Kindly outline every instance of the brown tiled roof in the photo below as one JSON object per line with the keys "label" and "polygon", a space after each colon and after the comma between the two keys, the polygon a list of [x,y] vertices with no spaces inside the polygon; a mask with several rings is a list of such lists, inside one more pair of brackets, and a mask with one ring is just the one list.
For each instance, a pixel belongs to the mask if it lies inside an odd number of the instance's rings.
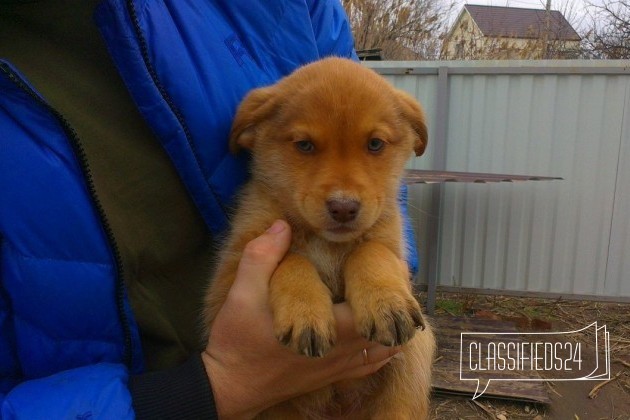
{"label": "brown tiled roof", "polygon": [[[485,36],[496,37],[527,38],[541,38],[545,30],[547,15],[546,10],[491,6],[473,5],[464,5],[465,8],[481,31]],[[549,38],[555,40],[579,41],[581,38],[565,18],[561,12],[552,10],[549,15],[549,21],[550,29]]]}

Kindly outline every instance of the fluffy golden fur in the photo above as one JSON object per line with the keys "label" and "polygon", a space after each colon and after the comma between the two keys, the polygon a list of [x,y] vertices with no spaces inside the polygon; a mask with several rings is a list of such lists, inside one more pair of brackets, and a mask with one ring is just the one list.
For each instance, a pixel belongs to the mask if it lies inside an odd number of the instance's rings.
{"label": "fluffy golden fur", "polygon": [[277,219],[286,219],[292,227],[292,245],[270,280],[270,304],[273,312],[275,334],[284,345],[308,356],[323,356],[334,346],[336,331],[332,308],[334,302],[347,301],[352,309],[358,333],[367,338],[388,345],[403,345],[402,355],[368,378],[332,386],[272,408],[261,414],[261,418],[323,418],[334,412],[351,418],[420,419],[427,417],[431,367],[435,344],[430,325],[424,325],[420,307],[412,295],[404,251],[401,217],[397,198],[405,163],[412,153],[422,155],[427,143],[427,132],[423,110],[412,97],[394,88],[377,74],[348,59],[328,58],[303,67],[274,85],[252,91],[239,107],[232,129],[230,143],[233,150],[249,149],[253,156],[252,179],[244,188],[228,240],[206,299],[205,325],[209,329],[233,282],[242,252],[247,243],[264,232]]}

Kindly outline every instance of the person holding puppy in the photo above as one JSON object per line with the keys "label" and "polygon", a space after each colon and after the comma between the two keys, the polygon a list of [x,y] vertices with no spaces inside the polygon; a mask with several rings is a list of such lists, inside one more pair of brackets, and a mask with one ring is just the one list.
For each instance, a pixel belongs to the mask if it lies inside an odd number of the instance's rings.
{"label": "person holding puppy", "polygon": [[215,249],[228,223],[233,195],[246,177],[247,160],[227,153],[227,134],[238,102],[250,89],[273,82],[301,65],[328,55],[354,57],[350,31],[342,8],[336,0],[230,1],[49,0],[33,1],[7,0],[0,2],[0,268],[0,418],[250,418],[267,407],[340,380],[371,375],[386,363],[398,350],[366,341],[356,334],[348,305],[335,305],[339,341],[333,351],[321,360],[298,356],[278,343],[273,334],[267,298],[269,276],[288,248],[291,232],[286,222],[278,221],[246,247],[234,285],[206,343],[199,344],[199,310]]}

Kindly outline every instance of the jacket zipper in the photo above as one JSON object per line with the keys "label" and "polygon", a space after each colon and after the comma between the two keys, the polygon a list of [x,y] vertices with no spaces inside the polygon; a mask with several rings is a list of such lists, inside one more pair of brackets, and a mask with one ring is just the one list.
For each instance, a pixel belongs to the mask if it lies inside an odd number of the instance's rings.
{"label": "jacket zipper", "polygon": [[[138,15],[134,4],[134,0],[127,0],[126,5],[139,46],[141,55],[146,68],[155,86],[182,128],[185,137],[194,157],[197,166],[201,169],[200,161],[196,147],[192,140],[192,136],[188,127],[180,111],[175,105],[173,101],[160,81],[157,72],[151,62],[147,43],[143,35],[139,21]],[[226,220],[229,220],[231,212],[226,208],[212,187],[208,183],[208,187],[214,199],[221,209]]]}
{"label": "jacket zipper", "polygon": [[128,318],[125,309],[124,290],[125,286],[122,261],[117,243],[103,207],[97,195],[88,161],[82,144],[78,136],[65,117],[50,105],[41,97],[5,63],[0,63],[0,70],[19,88],[26,93],[41,106],[47,110],[59,122],[71,145],[85,179],[91,200],[100,218],[101,223],[113,255],[116,274],[116,304],[123,330],[124,344],[123,360],[128,368],[132,370],[132,336]]}

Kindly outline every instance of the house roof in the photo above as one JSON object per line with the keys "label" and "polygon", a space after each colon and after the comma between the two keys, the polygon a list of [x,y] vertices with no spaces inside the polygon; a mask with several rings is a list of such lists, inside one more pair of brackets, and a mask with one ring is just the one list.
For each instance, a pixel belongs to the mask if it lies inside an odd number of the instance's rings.
{"label": "house roof", "polygon": [[[542,9],[531,9],[507,7],[472,5],[465,5],[464,9],[469,13],[477,26],[485,36],[496,37],[525,38],[540,38],[544,33],[547,20],[547,11]],[[570,41],[579,41],[581,38],[565,18],[561,12],[553,10],[549,12],[549,23],[550,27],[549,34],[550,39]]]}

